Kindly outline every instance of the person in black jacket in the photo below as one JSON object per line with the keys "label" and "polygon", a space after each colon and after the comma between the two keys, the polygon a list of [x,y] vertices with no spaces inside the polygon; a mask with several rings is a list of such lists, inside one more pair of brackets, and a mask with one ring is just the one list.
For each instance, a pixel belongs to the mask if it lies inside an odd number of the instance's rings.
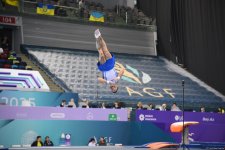
{"label": "person in black jacket", "polygon": [[47,136],[45,137],[44,146],[54,146],[53,142],[50,140],[49,136]]}
{"label": "person in black jacket", "polygon": [[106,146],[107,145],[105,140],[104,137],[100,137],[99,140],[98,144],[100,145],[98,146]]}
{"label": "person in black jacket", "polygon": [[42,147],[43,145],[43,143],[41,139],[41,136],[37,136],[36,140],[31,144],[31,147]]}

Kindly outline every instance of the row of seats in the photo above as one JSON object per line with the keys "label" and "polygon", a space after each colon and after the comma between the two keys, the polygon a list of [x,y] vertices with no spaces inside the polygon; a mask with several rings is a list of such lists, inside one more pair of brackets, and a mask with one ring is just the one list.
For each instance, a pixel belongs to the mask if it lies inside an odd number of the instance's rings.
{"label": "row of seats", "polygon": [[[134,72],[138,72],[139,74],[138,80],[142,81],[142,72],[144,72],[151,77],[151,82],[144,84],[133,83],[123,79],[121,79],[119,85],[120,85],[119,90],[116,94],[112,94],[107,86],[98,84],[96,78],[102,74],[97,70],[96,63],[97,57],[97,53],[91,53],[83,52],[72,50],[71,51],[43,49],[37,48],[28,48],[28,52],[33,55],[37,58],[39,62],[46,66],[49,70],[59,78],[64,81],[69,88],[74,92],[78,92],[81,99],[86,98],[92,100],[126,100],[130,102],[135,102],[138,100],[145,102],[150,101],[171,101],[182,102],[182,89],[181,80],[185,80],[185,102],[188,103],[204,104],[205,103],[209,105],[224,104],[221,99],[213,93],[207,90],[190,79],[179,74],[173,71],[169,71],[166,63],[162,59],[151,57],[147,57],[130,55],[125,57],[124,55],[120,54],[116,54],[117,62],[121,63],[123,66],[127,67],[128,65],[133,68],[133,73],[131,68],[131,70],[127,69],[130,73],[132,73],[137,77]],[[156,92],[160,92],[165,97],[161,98],[156,98],[147,94],[142,91],[146,87],[154,88]],[[172,98],[162,90],[165,88],[170,88],[175,94],[175,99]],[[129,87],[134,90],[142,94],[143,96],[136,94],[129,95],[125,87]]]}
{"label": "row of seats", "polygon": [[17,52],[6,50],[1,49],[3,50],[0,53],[0,68],[15,69],[30,70],[32,70],[32,67],[28,66],[26,62],[22,61],[21,57],[18,57],[16,53]]}

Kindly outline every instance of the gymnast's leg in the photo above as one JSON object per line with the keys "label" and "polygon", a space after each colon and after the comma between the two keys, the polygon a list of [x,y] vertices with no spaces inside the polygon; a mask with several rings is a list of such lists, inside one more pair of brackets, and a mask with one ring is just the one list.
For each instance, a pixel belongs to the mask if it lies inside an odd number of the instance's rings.
{"label": "gymnast's leg", "polygon": [[98,28],[95,32],[95,34],[97,34],[98,35],[96,39],[97,45],[99,48],[97,49],[101,49],[103,52],[105,56],[106,60],[113,58],[112,57],[112,56],[107,47],[106,43],[101,35],[100,31],[99,30]]}

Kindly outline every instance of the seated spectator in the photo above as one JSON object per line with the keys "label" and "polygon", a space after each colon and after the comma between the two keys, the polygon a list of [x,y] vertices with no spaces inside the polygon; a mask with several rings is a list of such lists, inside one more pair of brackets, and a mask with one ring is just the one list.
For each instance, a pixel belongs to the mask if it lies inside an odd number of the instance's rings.
{"label": "seated spectator", "polygon": [[202,106],[200,109],[200,112],[205,112],[205,107]]}
{"label": "seated spectator", "polygon": [[89,108],[89,101],[87,99],[82,106],[82,108]]}
{"label": "seated spectator", "polygon": [[143,106],[142,102],[139,101],[137,104],[136,110],[137,108],[138,110],[143,109]]}
{"label": "seated spectator", "polygon": [[148,106],[147,110],[154,110],[153,104],[151,103],[149,103]]}
{"label": "seated spectator", "polygon": [[66,100],[62,100],[61,105],[60,103],[60,107],[66,107]]}
{"label": "seated spectator", "polygon": [[71,107],[76,108],[76,105],[73,98],[71,98],[68,104],[68,107]]}
{"label": "seated spectator", "polygon": [[174,102],[172,106],[171,107],[171,111],[182,111],[180,109],[175,102]]}
{"label": "seated spectator", "polygon": [[218,113],[224,114],[225,112],[225,110],[223,108],[219,107],[218,109]]}
{"label": "seated spectator", "polygon": [[164,102],[161,106],[160,112],[161,111],[167,111],[166,107],[167,108],[166,102],[165,104]]}
{"label": "seated spectator", "polygon": [[31,144],[31,147],[42,147],[43,145],[43,143],[41,139],[41,136],[37,136],[36,140]]}
{"label": "seated spectator", "polygon": [[120,109],[121,107],[120,108],[119,102],[115,102],[114,105],[114,109]]}
{"label": "seated spectator", "polygon": [[45,137],[44,146],[54,146],[53,142],[50,140],[49,136],[47,136]]}
{"label": "seated spectator", "polygon": [[100,137],[98,144],[100,146],[106,146],[106,142],[104,138],[105,137]]}
{"label": "seated spectator", "polygon": [[104,101],[101,105],[101,108],[106,109]]}
{"label": "seated spectator", "polygon": [[91,138],[89,141],[88,146],[92,146],[90,147],[96,146],[96,142],[94,138]]}

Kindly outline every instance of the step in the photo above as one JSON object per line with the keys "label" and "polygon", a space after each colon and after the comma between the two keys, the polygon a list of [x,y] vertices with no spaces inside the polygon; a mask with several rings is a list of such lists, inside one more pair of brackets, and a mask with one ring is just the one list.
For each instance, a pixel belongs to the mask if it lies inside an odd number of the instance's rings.
{"label": "step", "polygon": [[44,71],[31,60],[26,56],[23,54],[19,53],[18,56],[21,57],[22,60],[26,62],[29,66],[31,66],[33,70],[39,71],[39,72],[42,76],[45,81],[49,87],[50,89],[50,91],[59,92],[64,92],[64,91],[60,86],[55,83],[54,82],[45,72],[46,71]]}

